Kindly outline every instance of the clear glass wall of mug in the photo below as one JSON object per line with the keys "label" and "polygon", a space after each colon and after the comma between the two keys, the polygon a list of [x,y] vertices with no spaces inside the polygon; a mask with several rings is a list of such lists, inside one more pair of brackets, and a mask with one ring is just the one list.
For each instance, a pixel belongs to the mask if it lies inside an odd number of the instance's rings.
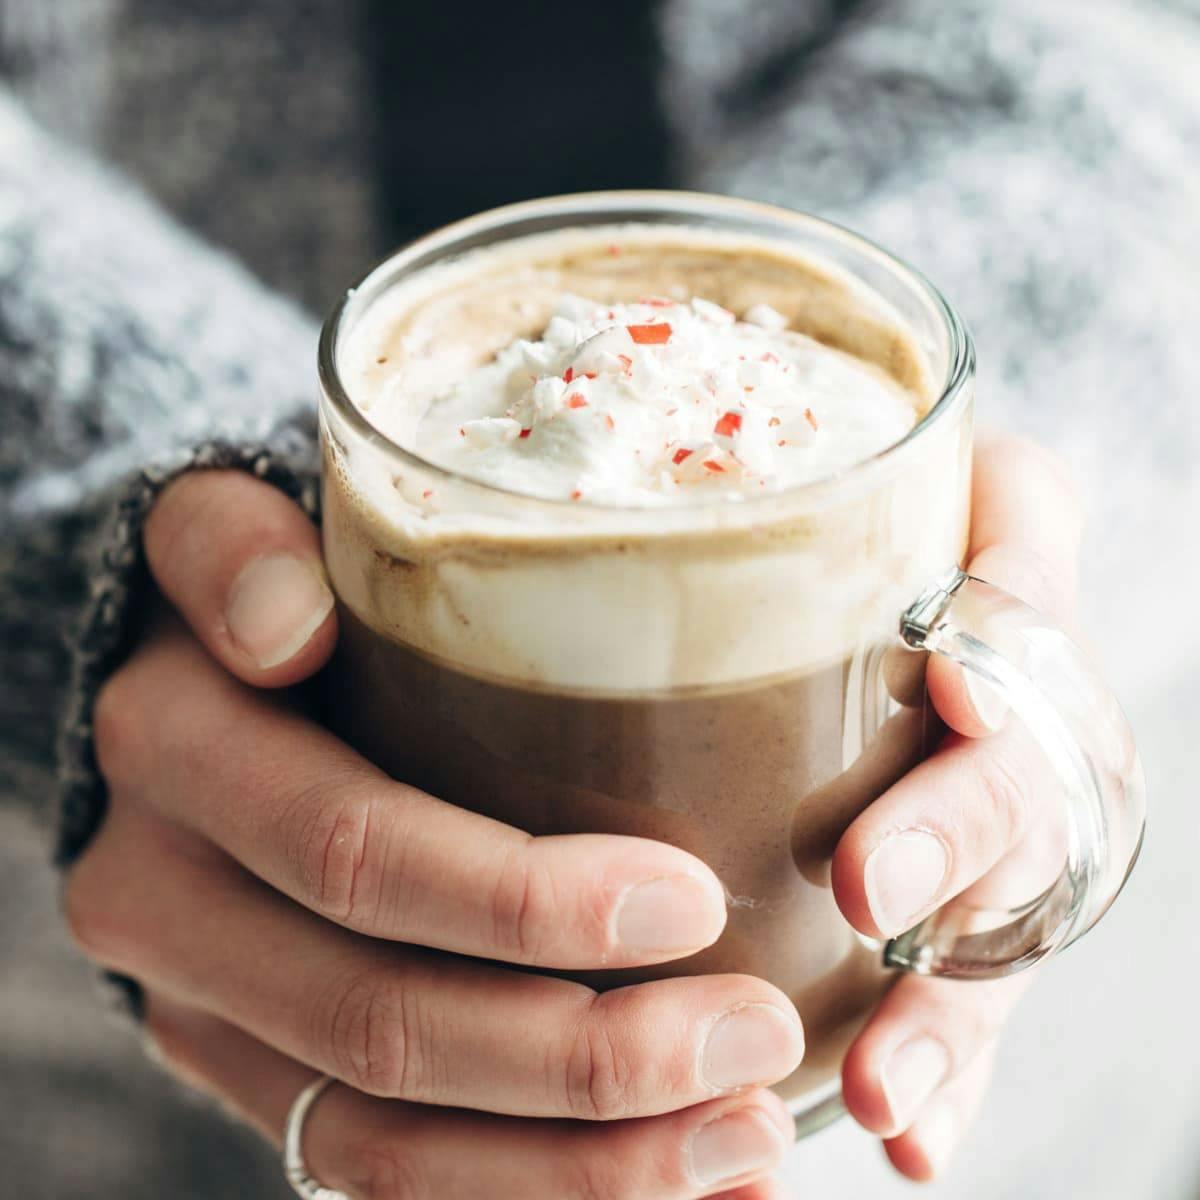
{"label": "clear glass wall of mug", "polygon": [[[1018,969],[1077,938],[1112,902],[1137,852],[1143,809],[1140,767],[1120,711],[1064,637],[1034,612],[959,571],[968,543],[974,349],[955,311],[924,278],[869,242],[809,216],[717,197],[661,193],[611,193],[528,202],[461,222],[410,245],[378,267],[334,310],[321,344],[324,548],[342,619],[339,650],[325,680],[328,716],[341,735],[399,779],[534,833],[616,832],[662,839],[691,851],[714,868],[729,893],[729,923],[717,944],[691,957],[647,970],[591,973],[583,981],[602,989],[670,974],[741,971],[767,978],[794,999],[806,1029],[806,1061],[780,1088],[806,1132],[838,1113],[839,1066],[848,1042],[902,969],[978,978]],[[499,490],[441,470],[377,433],[348,397],[338,355],[361,317],[393,286],[469,251],[557,229],[632,225],[753,238],[815,264],[816,287],[795,320],[807,333],[887,363],[895,345],[916,347],[935,402],[913,431],[894,447],[832,478],[750,500],[645,509],[564,503]],[[931,750],[942,730],[926,699],[924,676],[928,652],[940,652],[1003,693],[1038,747],[1057,819],[1020,896],[974,894],[885,946],[861,938],[842,918],[830,887],[830,861],[839,837],[856,815]]]}

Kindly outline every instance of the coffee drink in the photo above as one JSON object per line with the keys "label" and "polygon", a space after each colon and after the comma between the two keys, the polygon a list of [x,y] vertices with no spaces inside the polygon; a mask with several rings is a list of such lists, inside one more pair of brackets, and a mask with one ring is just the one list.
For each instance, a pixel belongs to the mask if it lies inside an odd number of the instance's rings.
{"label": "coffee drink", "polygon": [[534,833],[611,832],[665,840],[692,852],[713,868],[728,892],[729,922],[719,942],[697,955],[656,967],[575,975],[600,989],[681,973],[746,972],[769,979],[794,999],[807,1031],[806,1062],[778,1090],[803,1110],[834,1092],[845,1047],[890,982],[878,950],[842,919],[830,889],[829,863],[839,837],[856,815],[925,754],[938,728],[924,701],[924,657],[895,644],[896,618],[934,575],[962,559],[967,527],[969,411],[932,423],[944,369],[936,342],[909,321],[867,266],[762,232],[681,223],[578,224],[550,231],[502,230],[483,245],[450,245],[365,288],[339,334],[335,371],[356,413],[323,412],[325,554],[340,604],[340,644],[326,684],[329,719],[344,737],[397,778]]}

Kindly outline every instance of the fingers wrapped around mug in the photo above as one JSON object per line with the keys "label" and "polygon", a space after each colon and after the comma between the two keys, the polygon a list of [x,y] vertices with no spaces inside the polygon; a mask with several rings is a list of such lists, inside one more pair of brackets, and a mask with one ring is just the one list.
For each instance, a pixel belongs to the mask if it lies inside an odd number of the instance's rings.
{"label": "fingers wrapped around mug", "polygon": [[[779,1195],[769,1183],[749,1183],[779,1163],[792,1139],[791,1122],[781,1102],[770,1092],[755,1090],[733,1098],[711,1100],[669,1115],[604,1124],[557,1120],[535,1121],[378,1099],[344,1087],[331,1087],[313,1107],[304,1128],[303,1151],[308,1170],[326,1186],[342,1190],[357,1200],[441,1200],[446,1197],[483,1196],[498,1200],[543,1196],[564,1200],[674,1200],[720,1194],[728,1200],[772,1200]],[[311,1070],[230,1024],[154,992],[147,1005],[148,1034],[158,1055],[194,1086],[214,1094],[278,1144],[290,1102],[312,1078]]]}
{"label": "fingers wrapped around mug", "polygon": [[315,1069],[373,1095],[522,1115],[611,1119],[666,1112],[749,1086],[775,1082],[797,1066],[804,1048],[799,1021],[787,998],[766,982],[738,975],[665,980],[599,994],[582,985],[365,937],[316,918],[251,877],[210,847],[147,814],[120,805],[69,879],[66,911],[77,938],[94,959],[142,981],[165,996],[197,1006]]}
{"label": "fingers wrapped around mug", "polygon": [[[951,731],[936,752],[893,785],[849,826],[836,847],[832,868],[834,892],[845,917],[860,931],[872,937],[892,937],[914,926],[941,905],[970,888],[1004,861],[1004,874],[990,877],[972,898],[1012,905],[1029,900],[1051,881],[1061,867],[1065,845],[1065,806],[1054,770],[1022,725],[1007,720],[1000,694],[951,661],[935,654],[928,661],[929,698]],[[1060,618],[1068,618],[1073,604],[1081,509],[1061,464],[1042,448],[1018,438],[984,442],[976,456],[973,503],[975,516],[968,570]],[[999,629],[995,640],[1003,646],[1004,630]]]}
{"label": "fingers wrapped around mug", "polygon": [[934,1177],[944,1169],[955,1147],[968,1130],[989,1078],[997,1039],[1015,1004],[1033,980],[1030,972],[989,983],[964,984],[960,981],[905,976],[887,993],[852,1046],[843,1064],[843,1095],[848,1110],[863,1128],[884,1138],[889,1157],[902,1173],[918,1181]]}
{"label": "fingers wrapped around mug", "polygon": [[[666,1112],[789,1075],[803,1055],[803,1032],[791,1001],[765,981],[730,975],[665,980],[601,994],[566,980],[502,969],[494,959],[544,966],[598,967],[663,961],[716,938],[724,923],[724,894],[709,870],[681,850],[640,839],[600,836],[538,840],[393,783],[292,710],[229,678],[179,626],[165,625],[106,687],[97,711],[97,751],[112,792],[105,824],[67,878],[67,917],[78,941],[94,959],[244,1030],[292,1058],[371,1094],[516,1114],[606,1119]],[[689,888],[686,918],[672,892]]]}
{"label": "fingers wrapped around mug", "polygon": [[618,967],[666,961],[715,942],[726,922],[725,892],[712,871],[689,853],[648,839],[599,835],[534,838],[497,821],[470,813],[387,778],[330,733],[233,679],[177,625],[159,632],[102,691],[96,711],[96,751],[115,798],[191,831],[309,910],[358,932],[491,959],[554,968]]}
{"label": "fingers wrapped around mug", "polygon": [[[948,660],[934,656],[928,662],[929,697],[950,730],[934,754],[899,780],[851,824],[839,842],[832,865],[835,894],[846,918],[861,932],[886,939],[911,928],[945,903],[960,906],[963,930],[973,918],[1033,899],[1061,872],[1065,851],[1065,806],[1056,773],[1021,724],[1009,720],[1000,696]],[[843,1092],[849,1112],[868,1130],[883,1136],[892,1164],[911,1179],[928,1179],[940,1172],[967,1128],[985,1089],[999,1031],[1032,978],[1028,972],[1011,978],[972,984],[913,976],[901,978],[882,1001],[850,1049],[843,1065]],[[1072,615],[1080,509],[1062,466],[1042,449],[1019,439],[983,443],[977,456],[974,483],[975,522],[968,570],[1064,620]]]}

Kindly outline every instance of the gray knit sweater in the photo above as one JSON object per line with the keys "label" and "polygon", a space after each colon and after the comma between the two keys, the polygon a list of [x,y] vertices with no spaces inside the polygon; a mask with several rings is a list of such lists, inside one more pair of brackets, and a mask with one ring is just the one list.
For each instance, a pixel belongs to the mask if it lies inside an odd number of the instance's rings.
{"label": "gray knit sweater", "polygon": [[[315,321],[306,309],[327,303],[379,248],[369,200],[367,146],[355,132],[363,97],[352,4],[297,7],[285,0],[232,5],[186,0],[0,0],[0,758],[0,802],[44,813],[61,796],[60,857],[76,853],[104,809],[88,741],[90,697],[136,636],[136,598],[145,586],[139,525],[161,483],[188,466],[227,463],[260,473],[312,506]],[[1143,513],[1196,504],[1195,334],[1200,321],[1200,7],[1192,0],[957,0],[666,0],[658,14],[664,61],[660,92],[687,184],[804,207],[860,229],[922,266],[963,308],[979,340],[984,420],[1032,431],[1064,452],[1088,484],[1101,532],[1089,550],[1094,581],[1124,577],[1134,609],[1161,595],[1163,576],[1148,569],[1170,537],[1147,527],[1144,563],[1116,563],[1106,547],[1128,547]],[[1170,667],[1170,648],[1145,650],[1147,678]]]}

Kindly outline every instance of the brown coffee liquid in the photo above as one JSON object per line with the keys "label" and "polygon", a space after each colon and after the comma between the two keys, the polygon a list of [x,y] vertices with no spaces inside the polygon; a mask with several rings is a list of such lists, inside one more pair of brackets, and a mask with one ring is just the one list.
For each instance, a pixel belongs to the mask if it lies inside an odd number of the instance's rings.
{"label": "brown coffee liquid", "polygon": [[[718,943],[691,957],[644,969],[587,972],[571,976],[601,990],[668,976],[733,972],[762,976],[791,996],[805,1025],[806,1061],[779,1090],[787,1098],[816,1093],[836,1078],[846,1046],[893,977],[882,967],[880,949],[856,934],[839,914],[829,884],[829,864],[838,839],[854,817],[923,756],[936,724],[923,699],[923,657],[872,649],[811,672],[725,692],[601,697],[515,687],[471,676],[432,661],[372,630],[341,605],[338,652],[327,679],[328,722],[359,751],[399,780],[537,835],[603,831],[671,842],[704,860],[724,883],[730,903],[728,924]],[[887,713],[885,682],[903,706]]]}

